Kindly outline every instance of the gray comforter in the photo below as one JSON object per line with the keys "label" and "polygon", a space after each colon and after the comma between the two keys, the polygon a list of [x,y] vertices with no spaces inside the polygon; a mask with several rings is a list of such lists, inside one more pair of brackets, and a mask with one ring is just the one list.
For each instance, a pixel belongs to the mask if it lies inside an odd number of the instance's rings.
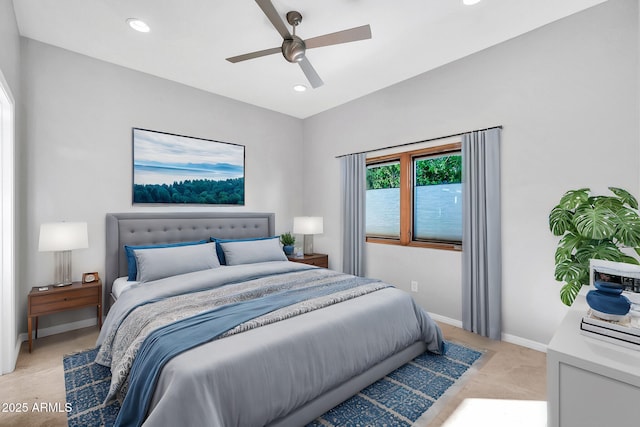
{"label": "gray comforter", "polygon": [[[426,341],[429,351],[438,352],[441,345],[440,331],[428,315],[413,302],[409,295],[394,288],[370,284],[367,291],[358,291],[359,295],[337,298],[338,304],[328,305],[321,301],[301,307],[291,307],[280,313],[271,314],[239,326],[220,339],[202,345],[177,356],[164,367],[157,384],[145,425],[168,425],[251,426],[265,425],[284,416],[295,409],[417,341]],[[101,350],[97,362],[110,366],[114,375],[111,391],[126,391],[127,370],[145,334],[167,319],[188,315],[198,310],[192,302],[186,303],[187,311],[158,316],[158,311],[169,311],[170,301],[184,299],[181,294],[215,295],[216,301],[232,298],[236,288],[249,289],[265,281],[272,286],[285,276],[323,275],[322,280],[330,280],[345,275],[322,269],[306,272],[310,266],[286,262],[272,262],[234,267],[226,267],[178,276],[143,285],[123,293],[109,313],[98,340]],[[149,321],[141,321],[140,305],[154,318]],[[200,292],[211,286],[213,291]]]}

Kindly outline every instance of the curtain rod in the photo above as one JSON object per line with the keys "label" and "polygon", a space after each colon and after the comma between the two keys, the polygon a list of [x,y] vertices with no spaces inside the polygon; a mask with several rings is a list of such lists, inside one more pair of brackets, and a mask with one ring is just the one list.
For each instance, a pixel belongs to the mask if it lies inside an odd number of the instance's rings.
{"label": "curtain rod", "polygon": [[345,156],[358,154],[369,153],[379,151],[411,145],[422,143],[429,142],[452,137],[459,136],[469,133],[473,132],[477,132],[489,130],[498,128],[499,129],[504,128],[500,125],[481,129],[453,134],[439,137],[432,138],[424,140],[412,142],[399,144],[368,150],[357,152],[339,155],[334,158],[340,158]]}

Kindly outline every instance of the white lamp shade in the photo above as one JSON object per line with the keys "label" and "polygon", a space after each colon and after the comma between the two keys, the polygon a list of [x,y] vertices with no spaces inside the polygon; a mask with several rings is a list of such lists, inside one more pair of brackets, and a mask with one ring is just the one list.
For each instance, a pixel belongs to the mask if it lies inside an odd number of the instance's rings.
{"label": "white lamp shade", "polygon": [[40,228],[39,245],[39,251],[63,251],[75,249],[88,248],[88,235],[86,222],[58,222],[54,223],[43,223]]}
{"label": "white lamp shade", "polygon": [[293,229],[293,233],[298,234],[310,235],[323,233],[323,217],[314,217],[306,216],[304,217],[294,217]]}

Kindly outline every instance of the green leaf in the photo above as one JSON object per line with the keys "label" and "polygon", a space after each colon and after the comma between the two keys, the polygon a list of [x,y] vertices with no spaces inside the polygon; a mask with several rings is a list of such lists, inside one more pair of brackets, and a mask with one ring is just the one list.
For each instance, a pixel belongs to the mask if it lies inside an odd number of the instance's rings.
{"label": "green leaf", "polygon": [[574,282],[569,282],[562,287],[560,291],[560,298],[563,303],[568,306],[571,306],[573,302],[578,294],[582,286],[582,284]]}
{"label": "green leaf", "polygon": [[609,240],[596,241],[594,240],[577,248],[575,256],[580,263],[588,265],[591,259],[599,259],[619,262],[624,254],[620,250],[614,243]]}
{"label": "green leaf", "polygon": [[551,232],[556,236],[561,236],[568,230],[573,228],[572,218],[573,220],[573,213],[570,211],[565,209],[558,205],[551,210],[549,217],[549,224]]}
{"label": "green leaf", "polygon": [[635,197],[626,190],[614,187],[609,187],[610,192],[611,191],[618,197],[622,200],[622,202],[634,209],[638,209],[638,203]]}
{"label": "green leaf", "polygon": [[588,267],[583,264],[579,262],[574,258],[569,258],[562,261],[556,264],[555,275],[556,280],[565,282],[576,281],[583,279],[585,275],[588,276]]}
{"label": "green leaf", "polygon": [[575,249],[580,246],[584,241],[588,242],[589,240],[582,237],[573,233],[569,232],[560,239],[562,240],[559,241],[555,256],[556,264],[564,259],[570,259]]}
{"label": "green leaf", "polygon": [[620,260],[620,262],[623,262],[629,264],[640,265],[640,261],[633,257],[625,254],[624,253]]}
{"label": "green leaf", "polygon": [[589,193],[590,189],[586,188],[574,190],[567,191],[563,196],[560,201],[559,205],[564,209],[569,210],[575,210],[579,206],[584,203],[588,201],[589,197]]}
{"label": "green leaf", "polygon": [[636,247],[640,246],[640,216],[638,216],[637,212],[631,209],[623,207],[616,212],[618,219],[618,227],[615,236],[624,246],[631,247]]}
{"label": "green leaf", "polygon": [[598,206],[582,205],[575,213],[573,221],[578,232],[585,237],[598,240],[611,238],[616,233],[616,214],[610,209],[603,206]]}
{"label": "green leaf", "polygon": [[590,199],[590,204],[595,206],[599,206],[607,208],[615,212],[623,207],[623,201],[617,198],[605,196],[596,196],[591,198]]}

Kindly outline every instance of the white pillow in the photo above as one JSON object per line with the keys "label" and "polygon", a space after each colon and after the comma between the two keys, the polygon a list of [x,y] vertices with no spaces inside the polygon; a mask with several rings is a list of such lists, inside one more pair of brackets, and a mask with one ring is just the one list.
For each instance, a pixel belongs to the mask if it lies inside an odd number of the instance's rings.
{"label": "white pillow", "polygon": [[137,281],[146,282],[176,275],[213,268],[220,267],[215,248],[215,243],[207,243],[209,244],[143,249],[138,249],[134,250],[137,266]]}
{"label": "white pillow", "polygon": [[127,276],[123,277],[118,277],[113,283],[111,292],[116,299],[126,290],[139,284],[141,282],[135,281],[129,281]]}
{"label": "white pillow", "polygon": [[278,238],[241,241],[218,242],[224,253],[227,265],[237,265],[273,261],[286,261],[288,260],[281,247]]}

